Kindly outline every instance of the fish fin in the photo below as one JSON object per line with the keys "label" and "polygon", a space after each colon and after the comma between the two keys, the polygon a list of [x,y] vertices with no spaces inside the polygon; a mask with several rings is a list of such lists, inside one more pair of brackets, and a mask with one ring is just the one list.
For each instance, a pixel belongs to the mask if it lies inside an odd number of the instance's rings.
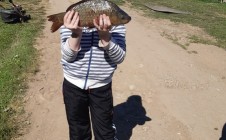
{"label": "fish fin", "polygon": [[80,3],[84,3],[91,0],[80,0],[80,1],[76,3],[71,5],[67,8],[66,12],[72,9],[76,6],[82,4]]}
{"label": "fish fin", "polygon": [[61,13],[60,13],[52,15],[47,16],[48,20],[49,21],[53,22],[52,26],[51,27],[51,32],[54,32],[58,30],[63,24],[63,18],[65,14],[65,12]]}

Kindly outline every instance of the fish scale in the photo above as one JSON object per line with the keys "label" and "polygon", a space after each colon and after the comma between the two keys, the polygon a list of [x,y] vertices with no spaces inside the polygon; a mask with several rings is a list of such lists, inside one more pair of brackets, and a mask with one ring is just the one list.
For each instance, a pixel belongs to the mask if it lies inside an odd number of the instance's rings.
{"label": "fish scale", "polygon": [[108,16],[111,22],[112,26],[116,26],[122,24],[127,24],[131,19],[131,18],[126,12],[121,9],[114,3],[107,0],[83,0],[71,5],[67,8],[66,12],[64,12],[48,16],[47,15],[48,21],[52,21],[53,23],[51,27],[51,31],[54,32],[60,28],[64,23],[63,22],[64,15],[65,15],[67,11],[72,10],[73,10],[79,13],[79,20],[80,18],[79,25],[81,27],[87,27],[91,28],[95,27],[93,23],[93,19],[97,19],[97,22],[98,20],[100,15],[104,14]]}

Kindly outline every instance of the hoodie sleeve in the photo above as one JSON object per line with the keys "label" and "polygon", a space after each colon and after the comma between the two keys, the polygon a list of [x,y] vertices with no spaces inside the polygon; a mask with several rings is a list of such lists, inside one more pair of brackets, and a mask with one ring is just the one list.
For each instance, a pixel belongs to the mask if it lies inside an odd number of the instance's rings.
{"label": "hoodie sleeve", "polygon": [[63,26],[60,28],[61,42],[61,50],[62,58],[68,62],[72,62],[76,59],[77,55],[80,50],[76,51],[72,50],[69,46],[68,41],[71,36],[72,32],[68,29]]}
{"label": "hoodie sleeve", "polygon": [[125,37],[126,33],[126,29],[124,25],[119,25],[121,26],[117,26],[112,29],[111,32],[112,35],[111,40],[109,44],[106,48],[107,49],[105,49],[111,59],[114,63],[118,64],[122,63],[126,55],[126,42]]}

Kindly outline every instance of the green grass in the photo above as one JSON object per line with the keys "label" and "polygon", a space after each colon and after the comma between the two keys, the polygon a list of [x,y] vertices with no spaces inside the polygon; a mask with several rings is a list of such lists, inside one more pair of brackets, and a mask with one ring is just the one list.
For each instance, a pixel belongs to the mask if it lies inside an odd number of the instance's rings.
{"label": "green grass", "polygon": [[111,1],[118,5],[121,5],[125,3],[123,0],[109,0]]}
{"label": "green grass", "polygon": [[[133,7],[141,9],[141,10],[145,11],[146,15],[151,16],[157,18],[162,18],[169,19],[174,22],[178,22],[187,23],[201,28],[205,31],[210,35],[217,39],[217,43],[213,44],[226,49],[226,5],[225,3],[221,3],[220,4],[218,0],[160,0],[126,0],[131,3]],[[192,14],[169,14],[157,12],[155,12],[147,8],[142,4],[145,3],[143,4],[149,3],[153,5],[160,5],[165,6],[183,11],[185,11],[190,13]]]}
{"label": "green grass", "polygon": [[[0,140],[7,140],[16,134],[19,126],[17,124],[19,123],[17,119],[18,113],[22,112],[17,110],[17,107],[13,107],[20,99],[26,89],[26,80],[28,73],[31,73],[35,71],[36,65],[37,54],[35,49],[33,46],[35,39],[40,32],[42,28],[44,19],[40,15],[44,15],[43,7],[39,4],[40,0],[17,0],[16,2],[20,4],[27,12],[27,14],[30,14],[32,18],[28,23],[8,24],[4,23],[0,20],[0,53]],[[6,0],[5,3],[1,3],[5,8],[9,7]]]}

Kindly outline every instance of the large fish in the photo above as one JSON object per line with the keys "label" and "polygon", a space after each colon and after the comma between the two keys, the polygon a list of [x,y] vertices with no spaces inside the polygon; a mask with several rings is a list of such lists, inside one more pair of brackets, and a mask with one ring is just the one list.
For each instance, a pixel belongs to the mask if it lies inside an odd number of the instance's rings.
{"label": "large fish", "polygon": [[121,9],[115,4],[114,3],[107,0],[83,0],[74,4],[73,4],[67,8],[66,12],[64,12],[52,15],[47,16],[48,20],[48,21],[52,21],[53,23],[51,27],[51,31],[54,32],[60,28],[63,24],[63,18],[67,11],[72,10],[73,10],[79,13],[80,20],[79,22],[79,26],[82,27],[88,27],[92,28],[95,27],[93,23],[93,19],[98,19],[101,14],[106,14],[110,19],[112,25],[114,26],[128,23],[131,19],[131,17],[125,12]]}

